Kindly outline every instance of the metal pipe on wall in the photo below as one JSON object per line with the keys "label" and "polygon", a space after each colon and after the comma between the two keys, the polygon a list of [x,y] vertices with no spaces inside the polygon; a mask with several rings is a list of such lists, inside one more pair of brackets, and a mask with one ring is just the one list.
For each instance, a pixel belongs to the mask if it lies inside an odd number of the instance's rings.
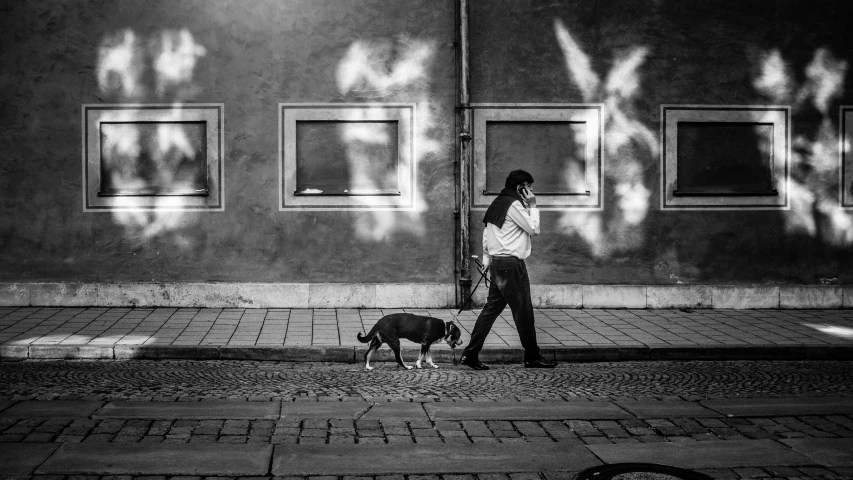
{"label": "metal pipe on wall", "polygon": [[470,208],[470,170],[472,161],[471,138],[471,114],[469,88],[469,19],[468,0],[458,0],[459,30],[458,54],[459,64],[458,72],[459,90],[459,104],[457,108],[459,118],[458,151],[459,185],[459,204],[457,209],[459,225],[459,252],[460,256],[459,263],[460,272],[459,283],[460,291],[459,302],[464,302],[470,294],[471,285],[470,264],[470,234],[469,230]]}

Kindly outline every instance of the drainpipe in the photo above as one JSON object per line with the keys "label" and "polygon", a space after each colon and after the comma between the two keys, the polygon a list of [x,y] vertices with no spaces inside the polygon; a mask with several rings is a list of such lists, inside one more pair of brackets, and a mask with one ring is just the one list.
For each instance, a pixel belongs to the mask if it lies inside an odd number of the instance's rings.
{"label": "drainpipe", "polygon": [[469,220],[470,216],[470,175],[472,159],[471,140],[471,114],[469,88],[469,11],[468,0],[458,0],[459,40],[458,66],[459,88],[459,104],[457,108],[459,127],[458,147],[459,183],[459,203],[457,213],[460,234],[459,239],[459,265],[460,275],[459,279],[460,295],[458,299],[460,309],[470,294],[471,287],[470,262],[471,251],[470,246]]}

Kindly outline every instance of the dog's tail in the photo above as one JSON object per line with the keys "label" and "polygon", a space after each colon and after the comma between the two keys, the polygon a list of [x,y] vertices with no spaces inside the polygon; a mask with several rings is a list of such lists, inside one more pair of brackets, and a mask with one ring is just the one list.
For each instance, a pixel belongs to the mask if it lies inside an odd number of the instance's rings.
{"label": "dog's tail", "polygon": [[372,340],[376,333],[378,329],[378,324],[377,324],[365,335],[363,337],[360,331],[357,335],[357,339],[362,343],[367,343]]}

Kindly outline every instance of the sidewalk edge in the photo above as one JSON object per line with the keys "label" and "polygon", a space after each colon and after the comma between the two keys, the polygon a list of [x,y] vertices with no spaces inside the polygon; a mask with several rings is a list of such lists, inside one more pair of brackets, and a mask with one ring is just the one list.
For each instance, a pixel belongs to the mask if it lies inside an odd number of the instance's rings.
{"label": "sidewalk edge", "polygon": [[[195,360],[239,360],[299,362],[357,363],[362,361],[364,350],[354,346],[212,346],[126,345],[103,346],[95,345],[36,345],[0,345],[0,360],[56,359],[95,360],[161,360],[172,359]],[[853,346],[768,345],[764,346],[690,346],[651,345],[643,346],[562,347],[541,349],[542,356],[549,360],[568,363],[589,362],[652,361],[775,360],[853,360]],[[523,349],[510,347],[487,348],[481,352],[480,359],[487,363],[522,363]],[[452,363],[454,355],[457,361],[462,352],[453,352],[447,349],[438,349],[432,353],[436,363]],[[393,352],[383,348],[373,356],[372,361],[394,361]],[[415,363],[419,349],[404,348],[402,354],[407,363]]]}

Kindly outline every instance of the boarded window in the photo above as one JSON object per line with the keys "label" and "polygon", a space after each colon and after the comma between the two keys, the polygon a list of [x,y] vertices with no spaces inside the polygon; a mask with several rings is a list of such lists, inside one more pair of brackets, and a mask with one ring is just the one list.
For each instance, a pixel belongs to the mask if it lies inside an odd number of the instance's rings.
{"label": "boarded window", "polygon": [[703,194],[749,194],[754,195],[775,194],[772,171],[773,145],[773,124],[739,123],[679,122],[677,134],[677,152],[678,158],[676,195]]}
{"label": "boarded window", "polygon": [[396,121],[375,121],[353,122],[329,121],[296,121],[296,195],[400,195],[398,172],[398,126]]}
{"label": "boarded window", "polygon": [[197,195],[206,195],[210,192],[208,186],[206,140],[207,135],[205,122],[101,122],[100,127],[100,145],[101,151],[99,196]]}
{"label": "boarded window", "polygon": [[223,104],[198,104],[186,105],[176,104],[121,104],[83,105],[83,168],[82,175],[84,208],[85,212],[108,211],[178,210],[191,211],[224,211],[223,157],[224,139],[223,129],[224,109]]}
{"label": "boarded window", "polygon": [[602,105],[473,104],[473,122],[472,209],[486,209],[504,187],[506,178],[512,170],[523,169],[533,175],[538,207],[543,209],[598,210],[602,209],[602,122]]}
{"label": "boarded window", "polygon": [[698,210],[789,209],[788,185],[790,178],[790,107],[781,106],[689,105],[662,105],[662,152],[661,205],[663,210],[672,209]]}
{"label": "boarded window", "polygon": [[498,193],[504,186],[506,177],[512,170],[521,169],[528,171],[534,178],[534,191],[541,194],[574,194],[589,195],[589,188],[587,184],[585,155],[587,139],[586,135],[587,125],[583,122],[502,122],[492,122],[486,123],[486,192],[490,194]]}
{"label": "boarded window", "polygon": [[415,155],[414,128],[415,108],[414,104],[292,104],[280,103],[280,181],[279,190],[280,210],[415,210]]}

